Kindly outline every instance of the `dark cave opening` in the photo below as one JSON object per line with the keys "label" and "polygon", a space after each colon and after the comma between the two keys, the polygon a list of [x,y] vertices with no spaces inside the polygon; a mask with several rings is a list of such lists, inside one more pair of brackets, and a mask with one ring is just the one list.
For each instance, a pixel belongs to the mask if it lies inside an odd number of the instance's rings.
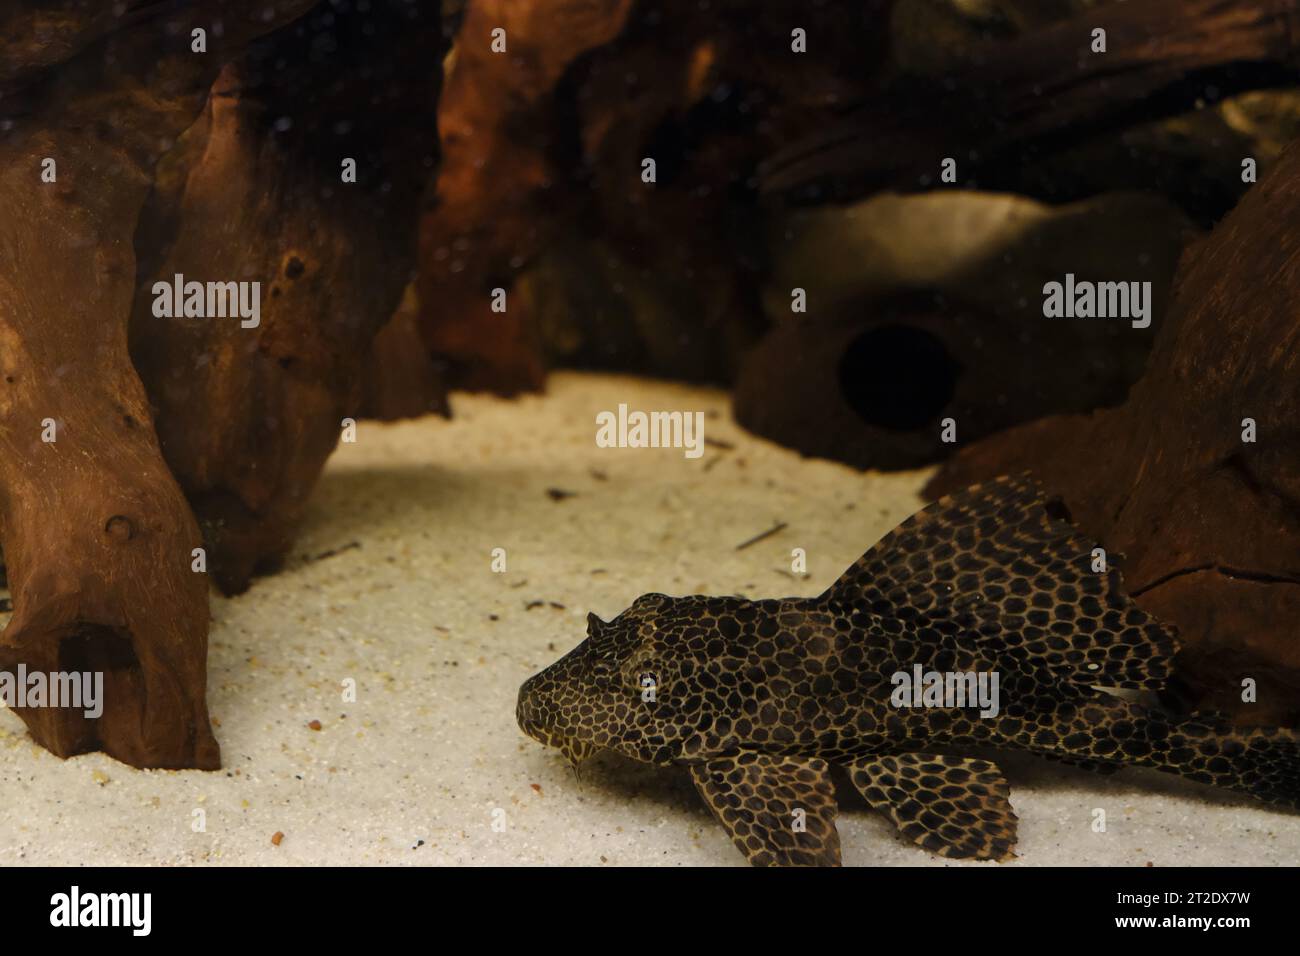
{"label": "dark cave opening", "polygon": [[931,422],[952,399],[961,368],[938,337],[921,329],[897,324],[872,327],[857,335],[845,348],[838,367],[840,390],[846,402],[868,424],[892,431],[907,431],[920,428]]}

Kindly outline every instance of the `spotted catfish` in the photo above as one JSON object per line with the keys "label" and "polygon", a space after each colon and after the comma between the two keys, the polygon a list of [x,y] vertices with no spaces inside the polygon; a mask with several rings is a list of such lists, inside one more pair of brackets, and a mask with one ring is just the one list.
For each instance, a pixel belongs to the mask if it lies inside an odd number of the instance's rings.
{"label": "spotted catfish", "polygon": [[[1180,719],[1112,693],[1109,689],[1158,690],[1169,675],[1176,644],[1172,630],[1143,612],[1123,593],[1119,571],[1067,522],[1063,509],[1027,478],[1003,478],[938,501],[910,518],[871,549],[819,598],[771,600],[647,594],[608,624],[589,615],[587,640],[520,688],[517,715],[522,730],[537,741],[558,747],[574,764],[603,749],[656,765],[682,765],[737,847],[756,865],[837,865],[841,859],[830,765],[841,765],[870,806],[890,817],[905,837],[943,857],[1003,860],[1013,855],[1017,821],[1002,771],[976,754],[1000,748],[1024,750],[1105,771],[1127,764],[1149,766],[1293,807],[1300,796],[1300,749],[1296,735],[1281,730],[1236,730],[1214,716]],[[997,678],[995,705],[974,689],[980,676]]]}

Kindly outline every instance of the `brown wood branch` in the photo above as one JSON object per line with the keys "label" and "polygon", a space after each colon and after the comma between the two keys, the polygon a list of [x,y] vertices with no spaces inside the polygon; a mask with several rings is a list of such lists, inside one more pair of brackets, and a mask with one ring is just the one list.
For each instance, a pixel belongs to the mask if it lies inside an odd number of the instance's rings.
{"label": "brown wood branch", "polygon": [[[848,117],[772,156],[762,171],[764,192],[782,193],[836,180],[855,193],[885,186],[914,187],[922,173],[934,177],[941,157],[950,156],[990,158],[1038,137],[1120,120],[1146,100],[1198,72],[1250,64],[1290,69],[1300,68],[1300,0],[1149,0],[1109,4],[1012,39],[991,43],[978,61],[938,82],[904,76],[877,92]],[[1106,30],[1106,53],[1091,52],[1092,30]]]}
{"label": "brown wood branch", "polygon": [[[156,409],[163,453],[195,509],[210,549],[210,572],[223,592],[243,591],[253,575],[279,566],[326,460],[338,443],[345,419],[359,419],[369,410],[361,387],[377,334],[387,323],[418,362],[424,349],[410,332],[409,318],[390,324],[413,269],[419,204],[438,154],[434,119],[442,38],[439,16],[394,5],[364,14],[335,11],[327,26],[308,13],[306,35],[278,33],[225,70],[205,113],[165,163],[137,239],[151,253],[142,266],[131,328],[132,355]],[[152,284],[179,276],[198,282],[238,280],[261,283],[261,322],[252,329],[230,319],[159,318],[153,314]],[[328,27],[337,45],[328,60],[314,60],[306,48],[313,34]],[[425,411],[445,400],[425,359]],[[343,182],[343,160],[356,160],[357,182]]]}
{"label": "brown wood branch", "polygon": [[[193,564],[201,539],[193,514],[161,454],[148,399],[128,354],[127,328],[136,276],[133,237],[158,158],[199,111],[223,54],[298,14],[307,2],[281,4],[271,21],[253,3],[224,5],[227,29],[206,57],[190,53],[187,29],[171,30],[162,19],[124,17],[107,25],[78,7],[85,22],[61,24],[63,43],[24,45],[21,37],[43,37],[40,29],[23,30],[11,15],[0,48],[7,122],[0,138],[0,353],[0,527],[15,612],[0,638],[0,669],[103,673],[103,714],[94,718],[80,708],[31,706],[17,709],[36,741],[62,756],[98,748],[134,766],[215,768],[221,759],[206,711],[207,578]],[[176,4],[171,11],[183,29],[192,17],[212,18],[199,4]],[[49,10],[19,13],[37,19]]]}
{"label": "brown wood branch", "polygon": [[[438,114],[444,153],[434,207],[422,224],[419,284],[422,326],[429,348],[448,360],[453,383],[460,387],[496,389],[508,393],[540,387],[544,373],[527,316],[517,303],[502,313],[491,310],[492,288],[507,286],[524,263],[532,259],[547,236],[547,195],[561,177],[551,158],[555,115],[550,96],[565,69],[582,53],[608,42],[623,29],[633,4],[630,0],[556,0],[543,4],[506,0],[476,0],[466,10]],[[505,30],[506,52],[492,51],[493,29]]]}
{"label": "brown wood branch", "polygon": [[[2,669],[103,671],[105,712],[93,722],[74,709],[19,709],[35,740],[61,756],[99,748],[135,766],[216,767],[220,757],[206,714],[207,579],[191,570],[192,549],[202,544],[196,522],[158,447],[147,399],[127,354],[126,330],[135,274],[130,234],[149,180],[109,143],[88,142],[80,133],[44,132],[10,140],[0,147],[0,250],[0,528],[15,613],[0,639]],[[41,184],[39,174],[43,157],[57,157],[58,183]]]}

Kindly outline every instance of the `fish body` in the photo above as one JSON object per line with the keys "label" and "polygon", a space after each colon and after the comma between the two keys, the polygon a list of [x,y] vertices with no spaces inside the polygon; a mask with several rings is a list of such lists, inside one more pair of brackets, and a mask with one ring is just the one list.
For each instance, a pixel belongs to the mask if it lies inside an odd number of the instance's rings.
{"label": "fish body", "polygon": [[1214,716],[1180,719],[1116,696],[1104,689],[1158,690],[1168,677],[1177,644],[1173,630],[1140,610],[1123,592],[1120,573],[1027,478],[1003,478],[935,502],[890,533],[819,597],[752,601],[734,597],[644,595],[610,623],[589,615],[587,640],[522,686],[516,715],[524,732],[577,762],[606,749],[652,764],[682,766],[741,851],[756,865],[837,865],[840,855],[830,764],[842,766],[869,804],[892,819],[905,837],[944,857],[1003,860],[1013,855],[1017,821],[1001,769],[978,754],[990,749],[1020,749],[1105,771],[1128,764],[1150,766],[1294,807],[1300,794],[1300,747],[1291,731],[1235,729]]}

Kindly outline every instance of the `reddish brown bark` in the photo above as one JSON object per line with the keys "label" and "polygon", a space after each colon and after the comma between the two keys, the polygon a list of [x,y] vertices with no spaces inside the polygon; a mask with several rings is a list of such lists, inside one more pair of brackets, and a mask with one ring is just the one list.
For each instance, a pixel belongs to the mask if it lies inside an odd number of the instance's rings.
{"label": "reddish brown bark", "polygon": [[[471,3],[458,37],[440,117],[447,153],[435,206],[422,227],[421,321],[432,349],[447,359],[453,384],[508,393],[540,386],[547,362],[627,370],[694,380],[728,380],[763,324],[755,293],[763,255],[752,174],[759,160],[779,144],[821,127],[842,102],[859,93],[884,61],[886,3],[812,6],[793,0],[756,4],[730,0],[704,6],[683,0],[658,5],[586,0],[548,3]],[[806,30],[813,53],[792,51],[793,29]],[[491,52],[490,30],[506,29],[507,53]],[[506,313],[490,310],[494,288],[511,293]],[[657,161],[656,182],[641,180],[644,158]]]}
{"label": "reddish brown bark", "polygon": [[[207,57],[190,53],[189,38],[195,7],[171,7],[166,17],[130,6],[110,18],[76,9],[5,12],[6,42],[0,49],[0,92],[8,120],[0,142],[0,340],[0,528],[15,613],[0,639],[0,668],[44,671],[103,671],[104,713],[92,720],[75,708],[19,708],[35,740],[62,756],[97,748],[136,766],[213,768],[220,760],[206,712],[207,583],[191,569],[192,551],[201,541],[191,511],[160,453],[149,405],[127,352],[127,323],[135,280],[134,229],[158,157],[197,112],[222,56],[298,14],[301,4],[282,4],[270,21],[248,6],[228,5],[224,36],[212,38]],[[54,160],[54,182],[41,181],[46,158]]]}
{"label": "reddish brown bark", "polygon": [[451,416],[443,366],[427,354],[418,320],[418,306],[412,293],[374,337],[362,373],[361,414],[368,418],[389,421],[431,414]]}
{"label": "reddish brown bark", "polygon": [[[561,175],[550,160],[555,116],[549,96],[564,71],[581,53],[611,40],[623,27],[633,0],[556,0],[545,5],[508,0],[475,0],[467,9],[459,31],[438,115],[444,155],[433,211],[422,224],[419,287],[423,326],[430,349],[447,359],[454,384],[468,389],[489,388],[506,393],[539,388],[545,375],[532,327],[524,309],[513,303],[504,313],[491,310],[493,288],[508,288],[516,272],[534,255],[547,234],[543,226],[551,215],[545,195]],[[493,30],[505,30],[505,52],[493,52]]]}
{"label": "reddish brown bark", "polygon": [[[220,759],[204,706],[208,581],[190,570],[191,550],[202,542],[189,507],[160,454],[146,397],[126,354],[126,325],[135,276],[128,230],[148,183],[138,169],[113,177],[108,163],[115,153],[58,133],[9,144],[0,158],[0,192],[10,213],[0,223],[0,243],[5,251],[0,282],[0,390],[0,485],[3,489],[0,525],[15,613],[0,641],[2,669],[104,671],[105,712],[95,723],[73,709],[19,709],[36,741],[62,756],[98,748],[137,766],[216,767]],[[60,183],[46,187],[38,184],[39,162],[43,156],[58,156]],[[42,442],[42,422],[53,419],[55,442]],[[45,224],[40,235],[33,235],[33,222]]]}
{"label": "reddish brown bark", "polygon": [[[131,328],[132,355],[156,408],[162,451],[196,512],[210,550],[210,572],[223,592],[243,591],[254,574],[274,569],[285,554],[327,457],[338,443],[344,421],[364,416],[363,376],[376,334],[393,317],[413,269],[419,201],[436,163],[437,138],[432,116],[437,98],[441,19],[395,4],[363,15],[334,11],[327,25],[315,10],[304,18],[300,30],[282,30],[229,66],[215,86],[207,109],[163,167],[158,190],[147,209],[137,241],[150,254],[142,266]],[[259,281],[262,295],[260,325],[246,329],[235,319],[158,318],[153,313],[152,285],[179,274],[187,281]],[[336,44],[329,58],[313,58],[309,45],[324,31]],[[343,182],[343,159],[356,160],[357,182]],[[417,363],[425,352],[407,337]],[[437,385],[429,374],[424,392]]]}
{"label": "reddish brown bark", "polygon": [[[99,13],[80,3],[1,11],[0,100],[7,118],[0,139],[0,368],[0,525],[15,613],[0,641],[0,668],[104,672],[104,713],[96,720],[73,708],[20,708],[35,739],[62,756],[96,748],[137,766],[216,767],[220,757],[206,714],[207,577],[195,555],[206,539],[208,569],[228,591],[243,587],[253,569],[278,559],[345,416],[361,414],[361,367],[412,343],[411,318],[394,323],[378,356],[371,342],[393,313],[409,277],[420,192],[437,162],[434,125],[441,26],[436,5],[394,5],[368,11],[364,30],[344,12],[293,22],[314,0],[275,5],[127,3]],[[155,270],[197,281],[260,281],[267,295],[258,329],[241,328],[238,319],[161,320],[151,314]],[[220,66],[236,62],[197,125],[172,146],[200,112]],[[158,163],[168,153],[163,176],[137,231]],[[356,183],[341,185],[341,158],[357,160]],[[205,28],[207,50],[191,49],[195,27]],[[44,158],[56,161],[54,182],[41,182]],[[393,396],[379,391],[370,402],[393,411]],[[133,242],[144,250],[139,291]]]}
{"label": "reddish brown bark", "polygon": [[[941,157],[961,156],[965,183],[974,169],[1019,161],[1008,150],[1023,151],[1028,141],[1065,132],[1075,141],[1097,125],[1123,123],[1137,113],[1148,119],[1159,111],[1190,107],[1203,88],[1161,105],[1152,98],[1192,76],[1213,69],[1294,66],[1300,56],[1300,8],[1294,0],[1146,0],[1105,5],[1013,39],[990,44],[982,60],[934,85],[911,77],[866,99],[856,113],[779,152],[765,168],[763,186],[766,192],[828,188],[858,192],[885,186],[912,189],[920,182],[932,183]],[[1092,52],[1093,30],[1106,31],[1106,52]],[[1231,87],[1232,78],[1224,76],[1222,92]]]}

